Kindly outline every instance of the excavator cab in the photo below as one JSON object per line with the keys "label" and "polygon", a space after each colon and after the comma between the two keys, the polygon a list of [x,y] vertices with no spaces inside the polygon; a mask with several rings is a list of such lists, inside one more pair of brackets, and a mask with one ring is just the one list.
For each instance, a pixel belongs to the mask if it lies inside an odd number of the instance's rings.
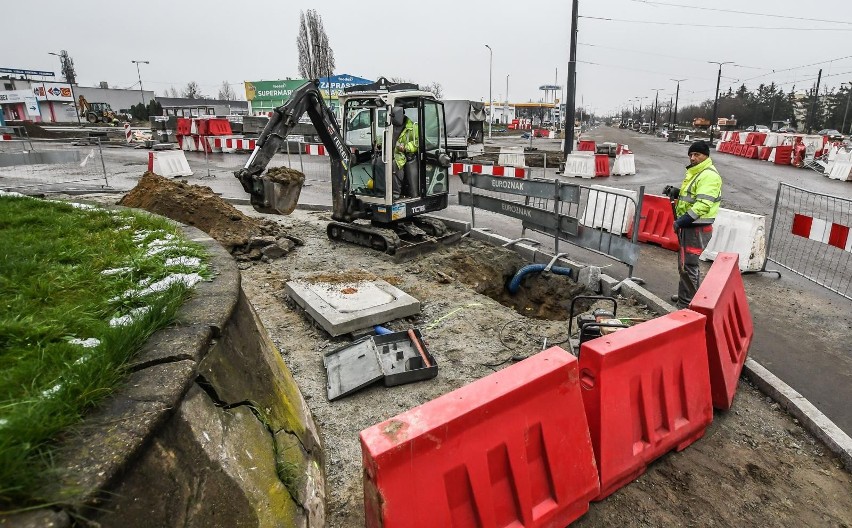
{"label": "excavator cab", "polygon": [[[448,161],[443,104],[426,92],[421,92],[409,85],[382,93],[369,87],[352,87],[341,99],[343,110],[343,133],[351,149],[362,154],[354,156],[349,171],[350,192],[365,204],[374,204],[374,215],[387,207],[396,208],[398,217],[401,211],[409,212],[409,204],[415,215],[423,205],[430,210],[443,209],[447,204],[440,205],[441,198],[448,195]],[[399,138],[406,126],[412,130],[417,150],[398,152]],[[394,124],[395,107],[405,117],[401,123]]]}

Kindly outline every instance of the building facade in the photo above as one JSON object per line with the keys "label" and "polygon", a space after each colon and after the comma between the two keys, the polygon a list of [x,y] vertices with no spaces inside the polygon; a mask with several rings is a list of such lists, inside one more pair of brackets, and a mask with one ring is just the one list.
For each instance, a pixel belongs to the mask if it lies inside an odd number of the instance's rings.
{"label": "building facade", "polygon": [[213,116],[238,115],[247,115],[249,112],[249,103],[246,101],[231,101],[211,99],[201,99],[179,98],[157,97],[156,99],[163,109],[163,115],[168,116],[188,117]]}
{"label": "building facade", "polygon": [[0,78],[0,105],[5,122],[29,120],[27,121],[50,123],[71,123],[78,122],[77,101],[81,95],[90,103],[97,102],[108,103],[114,111],[126,113],[132,105],[140,103],[144,99],[146,103],[155,97],[152,91],[145,91],[96,87],[85,87],[61,82],[43,81],[20,77],[6,76]]}

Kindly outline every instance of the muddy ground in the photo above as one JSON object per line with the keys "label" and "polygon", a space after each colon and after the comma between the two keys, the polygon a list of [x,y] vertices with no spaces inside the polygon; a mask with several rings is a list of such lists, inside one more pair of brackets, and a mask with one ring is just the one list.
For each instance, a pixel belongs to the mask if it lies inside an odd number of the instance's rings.
{"label": "muddy ground", "polygon": [[[559,277],[529,281],[522,287],[552,296],[550,308],[541,310],[536,299],[518,302],[514,308],[502,304],[491,297],[501,298],[499,287],[520,263],[510,252],[465,239],[455,246],[400,265],[367,249],[329,241],[324,233],[329,213],[298,211],[288,217],[271,217],[286,234],[305,243],[278,260],[242,262],[243,287],[295,377],[320,427],[326,452],[328,496],[328,527],[363,526],[361,460],[358,431],[491,373],[541,349],[566,339],[567,321],[525,317],[520,314],[543,316],[559,308],[570,297],[570,280]],[[717,414],[705,437],[681,453],[670,453],[652,465],[645,475],[600,503],[593,504],[589,513],[578,521],[575,526],[852,526],[852,475],[842,469],[840,462],[774,403],[743,381],[732,411]],[[393,331],[419,327],[440,368],[436,379],[389,388],[376,385],[332,403],[327,400],[322,354],[350,342],[344,337],[332,339],[287,300],[282,288],[287,280],[311,276],[361,278],[376,276],[386,280],[422,301],[420,315],[386,324]],[[618,315],[624,317],[649,317],[644,308],[621,302]],[[249,217],[258,217],[249,207],[238,208]]]}

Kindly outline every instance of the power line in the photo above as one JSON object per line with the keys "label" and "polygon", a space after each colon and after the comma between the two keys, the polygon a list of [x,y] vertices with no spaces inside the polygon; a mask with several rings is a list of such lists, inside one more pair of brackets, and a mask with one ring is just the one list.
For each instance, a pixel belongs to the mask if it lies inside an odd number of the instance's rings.
{"label": "power line", "polygon": [[580,18],[605,21],[622,22],[637,24],[649,24],[656,25],[679,26],[715,28],[738,29],[763,30],[811,31],[842,31],[847,32],[852,31],[852,28],[812,28],[790,27],[743,26],[721,25],[686,23],[655,21],[629,20],[604,17],[580,16]]}
{"label": "power line", "polygon": [[676,7],[729,13],[768,17],[794,20],[852,25],[852,22],[833,20],[817,19],[774,14],[770,13],[759,13],[715,8],[667,3],[644,0],[630,0],[639,3],[658,5],[669,7]]}
{"label": "power line", "polygon": [[[663,54],[645,51],[621,48],[588,43],[579,43],[579,45],[599,48],[638,54],[663,57],[668,58],[692,62],[695,62],[695,57],[686,57]],[[749,69],[766,70],[772,70],[769,68],[764,68],[749,66],[738,64],[732,64],[731,66]],[[698,80],[711,80],[707,78],[694,78]]]}

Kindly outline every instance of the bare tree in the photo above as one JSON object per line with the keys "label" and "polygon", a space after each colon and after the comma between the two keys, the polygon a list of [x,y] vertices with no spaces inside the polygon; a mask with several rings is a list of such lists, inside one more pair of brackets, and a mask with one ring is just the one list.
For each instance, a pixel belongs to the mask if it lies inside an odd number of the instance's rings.
{"label": "bare tree", "polygon": [[443,99],[443,91],[442,86],[438,81],[434,81],[425,85],[421,85],[421,89],[430,92],[434,95],[436,99]]}
{"label": "bare tree", "polygon": [[299,74],[306,79],[317,79],[326,75],[331,76],[335,67],[335,59],[326,33],[324,29],[321,16],[314,9],[310,9],[300,12],[300,27],[297,42],[299,65]]}
{"label": "bare tree", "polygon": [[175,98],[179,98],[180,96],[179,92],[177,90],[174,86],[170,86],[169,88],[165,90],[165,95],[166,97]]}
{"label": "bare tree", "polygon": [[189,99],[202,99],[206,97],[200,93],[200,88],[198,83],[194,81],[189,81],[182,91],[182,96]]}
{"label": "bare tree", "polygon": [[236,95],[230,84],[226,81],[223,81],[219,89],[218,94],[218,100],[224,100],[229,101],[236,100]]}

